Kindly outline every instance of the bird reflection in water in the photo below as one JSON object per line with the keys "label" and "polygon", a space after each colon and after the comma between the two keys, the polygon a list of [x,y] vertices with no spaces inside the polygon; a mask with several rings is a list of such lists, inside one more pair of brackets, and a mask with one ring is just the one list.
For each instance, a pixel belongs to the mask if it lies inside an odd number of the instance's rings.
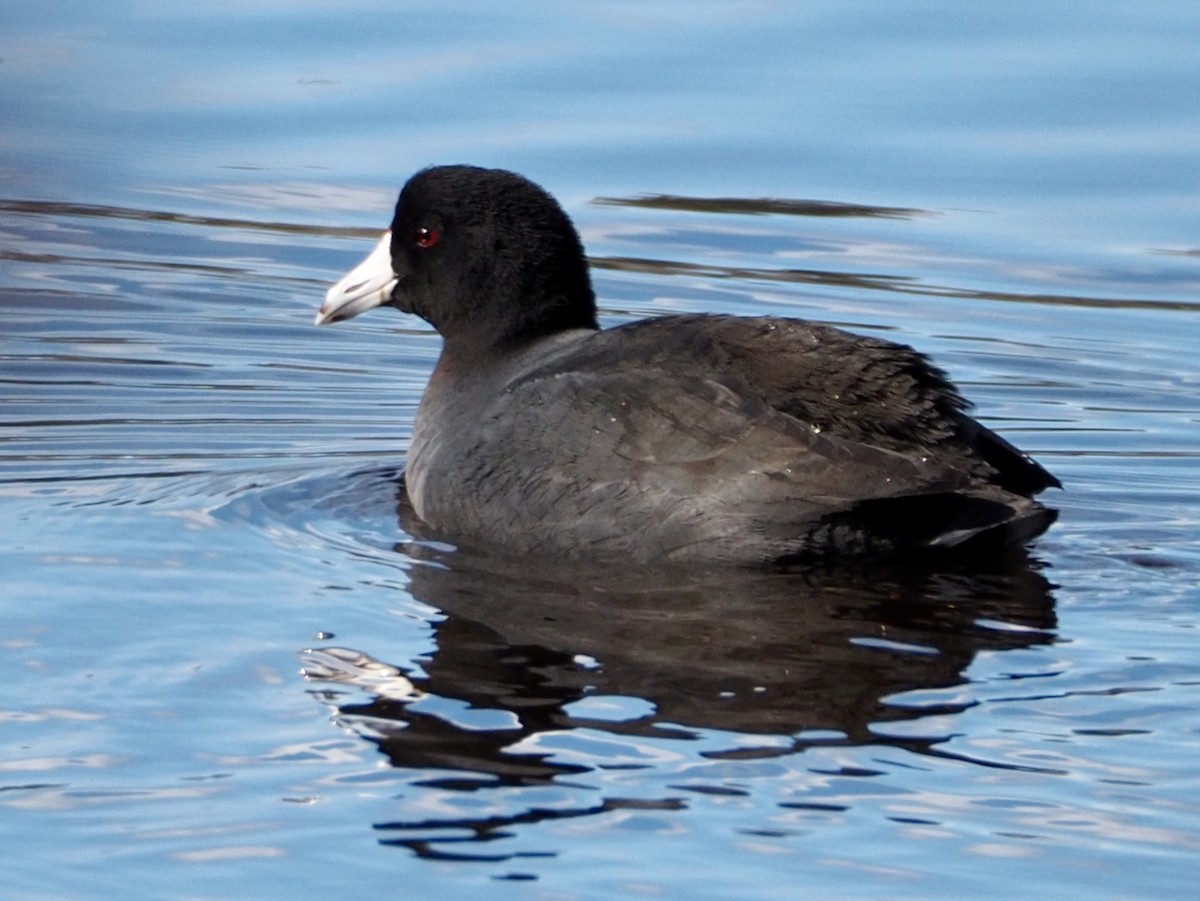
{"label": "bird reflection in water", "polygon": [[[812,745],[889,745],[920,754],[936,754],[946,735],[894,737],[879,725],[959,712],[971,702],[907,705],[888,701],[899,694],[960,686],[976,654],[1052,643],[1056,624],[1052,587],[1034,562],[1019,548],[985,561],[771,573],[716,571],[587,571],[580,566],[483,557],[423,541],[399,491],[401,526],[415,539],[396,548],[411,559],[409,593],[446,617],[434,624],[435,652],[419,661],[383,663],[353,649],[327,647],[305,651],[305,674],[340,722],[377,744],[395,767],[436,772],[417,784],[433,789],[468,791],[553,784],[592,771],[603,764],[561,760],[537,747],[539,737],[584,729],[630,738],[693,740],[713,732],[732,734],[727,752],[704,752],[704,758],[758,758],[797,753]],[[636,800],[610,798],[577,807],[527,808],[487,816],[377,823],[386,840],[432,858],[502,860],[509,856],[485,853],[479,843],[508,835],[521,824],[600,814],[624,807],[678,809],[680,799]],[[641,699],[627,718],[589,718],[586,698]],[[351,702],[339,682],[355,686]]]}

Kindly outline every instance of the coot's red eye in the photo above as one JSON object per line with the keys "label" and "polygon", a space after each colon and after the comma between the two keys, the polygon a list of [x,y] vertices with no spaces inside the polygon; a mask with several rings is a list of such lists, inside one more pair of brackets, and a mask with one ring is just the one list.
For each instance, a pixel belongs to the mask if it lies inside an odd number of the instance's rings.
{"label": "coot's red eye", "polygon": [[425,249],[430,248],[436,244],[440,237],[440,233],[433,229],[425,227],[417,227],[415,235],[415,242],[418,247]]}

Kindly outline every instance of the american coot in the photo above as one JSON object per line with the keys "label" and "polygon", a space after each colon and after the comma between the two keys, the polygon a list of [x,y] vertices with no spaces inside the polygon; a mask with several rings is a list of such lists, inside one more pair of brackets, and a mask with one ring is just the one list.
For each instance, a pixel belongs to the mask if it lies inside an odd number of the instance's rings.
{"label": "american coot", "polygon": [[412,507],[432,532],[458,544],[555,557],[768,565],[844,556],[886,556],[1021,543],[1045,531],[1057,514],[1029,498],[1059,481],[1030,458],[965,413],[969,406],[943,373],[910,347],[800,320],[720,315],[670,315],[600,331],[584,248],[568,216],[548,193],[516,173],[465,166],[440,166],[417,172],[401,191],[390,230],[362,263],[330,289],[315,322],[332,324],[384,304],[426,319],[442,336],[443,348],[417,413],[405,478]]}

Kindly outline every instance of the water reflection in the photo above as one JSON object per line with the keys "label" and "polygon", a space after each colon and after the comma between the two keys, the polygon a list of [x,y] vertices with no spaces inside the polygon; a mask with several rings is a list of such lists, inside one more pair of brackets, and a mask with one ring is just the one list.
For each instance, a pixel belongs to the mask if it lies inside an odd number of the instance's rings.
{"label": "water reflection", "polygon": [[931,211],[910,208],[805,199],[716,197],[707,198],[665,194],[652,194],[635,197],[599,197],[594,202],[604,205],[706,213],[758,215],[786,215],[824,217],[859,218],[863,217],[904,219],[934,215]]}
{"label": "water reflection", "polygon": [[664,277],[686,276],[747,282],[758,281],[811,284],[868,290],[906,293],[910,295],[1098,309],[1126,309],[1197,312],[1200,308],[1194,301],[1130,297],[1116,298],[1063,294],[1006,292],[961,288],[950,285],[935,285],[907,276],[825,269],[729,266],[640,257],[592,256],[588,260],[593,269],[651,274]]}
{"label": "water reflection", "polygon": [[588,258],[593,269],[643,273],[666,277],[673,276],[685,276],[746,281],[764,281],[802,283],[885,291],[914,291],[914,280],[906,277],[886,274],[814,269],[786,268],[735,267],[638,257],[605,256]]}
{"label": "water reflection", "polygon": [[92,218],[104,220],[146,222],[236,230],[243,232],[274,232],[289,234],[357,238],[378,238],[379,229],[323,226],[295,222],[257,220],[189,214],[179,212],[118,206],[52,201],[9,199],[0,198],[0,212],[56,219]]}
{"label": "water reflection", "polygon": [[[227,232],[243,235],[272,234],[319,238],[376,240],[380,227],[352,227],[272,220],[211,216],[156,209],[65,202],[0,198],[0,213],[11,216],[5,227],[16,240],[0,250],[0,261],[36,265],[40,270],[64,265],[126,269],[133,263],[138,269],[244,280],[256,274],[261,279],[260,244],[250,256],[260,268],[236,267],[223,263],[183,260],[164,243],[165,236],[180,230],[197,229],[227,238]],[[953,283],[939,284],[909,275],[848,269],[725,265],[640,256],[590,255],[589,264],[596,270],[641,273],[662,277],[696,277],[737,282],[770,282],[814,285],[925,296],[1097,309],[1127,309],[1194,312],[1200,308],[1190,296],[1168,299],[1130,295],[1090,296],[1082,294],[983,290]],[[911,219],[940,215],[933,211],[829,201],[770,198],[696,198],[673,195],[651,195],[629,198],[594,198],[596,204],[709,214],[774,215]],[[165,260],[148,256],[144,238],[139,232],[132,256],[110,257],[97,255],[92,247],[82,253],[76,238],[64,244],[61,223],[96,220],[106,223],[152,223],[165,229],[156,239]],[[371,194],[372,203],[366,204],[358,193],[347,192],[341,203],[357,203],[368,208],[391,203]],[[13,225],[23,218],[53,227],[47,235]],[[323,199],[338,200],[337,189],[308,186]],[[1160,255],[1190,257],[1200,252],[1193,249],[1157,250]],[[113,243],[111,238],[92,242],[98,247]],[[220,258],[227,261],[234,257],[226,251]],[[1112,283],[1112,272],[1102,276]],[[294,278],[307,286],[310,280]]]}
{"label": "water reflection", "polygon": [[[444,774],[421,781],[421,786],[456,791],[544,786],[594,769],[586,754],[565,761],[538,749],[537,737],[583,729],[629,739],[690,740],[728,733],[728,749],[704,752],[705,758],[760,758],[794,753],[814,744],[888,744],[919,753],[936,753],[944,734],[884,738],[874,727],[891,722],[958,713],[971,702],[893,703],[896,694],[957,686],[977,653],[1051,643],[1056,622],[1052,586],[1023,552],[967,567],[777,573],[584,571],[477,557],[415,542],[397,547],[413,559],[408,589],[414,598],[437,608],[445,618],[434,625],[436,650],[427,660],[385,663],[344,647],[308,651],[305,672],[340,721],[375,743],[395,767]],[[476,839],[496,837],[496,830],[549,817],[595,815],[625,803],[613,797],[547,811],[527,808],[510,798],[502,813],[485,804],[488,813],[382,824],[378,828],[423,855],[443,856],[442,831],[469,829]],[[353,683],[359,690],[349,702],[338,683]]]}

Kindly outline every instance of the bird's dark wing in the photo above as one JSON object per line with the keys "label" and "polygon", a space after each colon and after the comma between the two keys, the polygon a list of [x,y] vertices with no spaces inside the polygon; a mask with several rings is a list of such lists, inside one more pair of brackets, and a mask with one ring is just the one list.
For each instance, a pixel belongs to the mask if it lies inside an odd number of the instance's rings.
{"label": "bird's dark wing", "polygon": [[1014,493],[1028,496],[1049,487],[1060,487],[1058,480],[1025,454],[968,415],[970,406],[940,369],[931,364],[927,357],[907,346],[801,320],[694,315],[639,322],[618,329],[627,363],[704,368],[739,393],[753,394],[775,410],[841,439],[908,455],[928,455]]}
{"label": "bird's dark wing", "polygon": [[[848,439],[796,419],[726,377],[708,378],[687,372],[687,367],[661,368],[662,359],[639,369],[622,353],[608,367],[586,350],[586,363],[569,357],[517,379],[503,394],[484,425],[484,444],[515,449],[527,462],[528,479],[520,485],[488,487],[527,500],[526,509],[567,508],[570,522],[596,544],[636,543],[650,533],[667,558],[686,556],[702,543],[712,557],[767,561],[830,553],[890,549],[899,542],[932,546],[961,532],[989,528],[1013,516],[1003,497],[984,501],[959,494],[971,481],[966,471],[938,465],[926,455],[910,455]],[[544,410],[565,411],[547,429]],[[886,499],[903,499],[903,509],[889,514]],[[521,525],[532,537],[541,527],[533,519]],[[591,463],[581,480],[577,460],[586,457]],[[917,525],[907,520],[925,510]]]}

